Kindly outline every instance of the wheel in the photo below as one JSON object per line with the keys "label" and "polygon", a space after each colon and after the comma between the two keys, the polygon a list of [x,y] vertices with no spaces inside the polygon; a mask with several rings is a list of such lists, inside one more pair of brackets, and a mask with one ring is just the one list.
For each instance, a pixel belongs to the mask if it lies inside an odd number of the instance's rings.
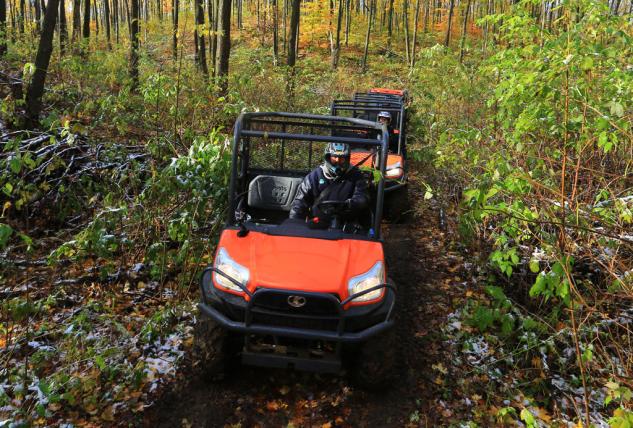
{"label": "wheel", "polygon": [[[378,335],[363,343],[357,348],[353,358],[350,362],[351,365],[350,370],[353,382],[360,387],[369,390],[381,390],[388,389],[394,385],[398,376],[400,352],[400,342],[398,338],[399,301],[396,296],[396,304],[394,308],[392,316],[395,322],[394,326]],[[388,277],[387,282],[397,287],[392,279]]]}
{"label": "wheel", "polygon": [[361,388],[374,391],[387,389],[393,386],[398,374],[397,367],[398,367],[397,360],[399,354],[396,328],[392,328],[362,344],[358,350],[351,372],[353,378],[353,382]]}
{"label": "wheel", "polygon": [[408,186],[404,186],[390,193],[385,196],[385,215],[386,219],[393,223],[405,222],[410,210],[410,204],[408,194]]}
{"label": "wheel", "polygon": [[229,360],[229,336],[227,331],[214,321],[208,317],[199,315],[196,323],[194,326],[194,341],[193,348],[194,366],[197,366],[200,371],[203,378],[207,381],[216,381],[224,379]]}

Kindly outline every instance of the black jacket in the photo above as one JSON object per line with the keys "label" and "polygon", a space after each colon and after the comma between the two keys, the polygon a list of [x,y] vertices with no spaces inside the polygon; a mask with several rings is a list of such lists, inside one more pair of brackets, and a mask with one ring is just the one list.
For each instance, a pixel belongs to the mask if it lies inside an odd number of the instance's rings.
{"label": "black jacket", "polygon": [[297,192],[294,200],[292,204],[289,217],[296,219],[304,219],[309,216],[312,217],[322,217],[323,215],[313,203],[326,188],[332,187],[328,195],[325,199],[340,201],[352,200],[351,214],[356,214],[367,207],[368,203],[368,185],[364,176],[358,168],[352,167],[344,176],[337,180],[330,180],[326,178],[320,165],[308,174],[304,179]]}

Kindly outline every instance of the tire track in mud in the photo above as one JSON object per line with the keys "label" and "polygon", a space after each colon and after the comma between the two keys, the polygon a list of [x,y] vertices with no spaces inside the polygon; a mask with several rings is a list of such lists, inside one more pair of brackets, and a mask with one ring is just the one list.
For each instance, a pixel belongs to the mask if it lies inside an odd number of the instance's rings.
{"label": "tire track in mud", "polygon": [[401,348],[401,371],[398,381],[387,391],[369,392],[354,387],[347,376],[326,375],[237,365],[226,379],[218,383],[208,384],[198,378],[191,369],[185,369],[172,389],[168,391],[146,412],[142,425],[154,427],[291,426],[298,427],[365,426],[388,427],[441,425],[442,418],[438,404],[442,392],[435,382],[432,366],[451,357],[444,348],[441,329],[451,308],[451,295],[460,291],[443,285],[451,280],[449,272],[457,269],[446,256],[451,246],[451,240],[438,226],[438,208],[434,201],[424,202],[422,189],[413,177],[409,196],[415,203],[412,217],[407,223],[387,226],[385,237],[385,245],[389,274],[398,285],[399,309],[398,335]]}

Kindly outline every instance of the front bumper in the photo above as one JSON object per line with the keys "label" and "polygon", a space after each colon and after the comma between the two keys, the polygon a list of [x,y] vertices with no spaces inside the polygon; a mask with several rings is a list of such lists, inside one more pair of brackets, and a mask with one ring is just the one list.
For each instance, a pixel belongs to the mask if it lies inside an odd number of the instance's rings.
{"label": "front bumper", "polygon": [[[202,314],[211,318],[228,330],[246,334],[267,335],[312,340],[322,340],[343,343],[356,343],[363,342],[393,326],[392,312],[395,304],[396,292],[395,286],[391,284],[382,284],[353,296],[341,302],[336,296],[330,294],[261,288],[252,293],[242,287],[249,296],[249,302],[240,296],[222,292],[214,287],[211,278],[212,271],[227,276],[212,266],[203,272],[200,284],[203,298],[199,308]],[[385,294],[379,303],[344,308],[355,298],[379,288],[385,288]],[[309,311],[298,311],[283,303],[292,296],[304,298],[307,303],[306,307]]]}

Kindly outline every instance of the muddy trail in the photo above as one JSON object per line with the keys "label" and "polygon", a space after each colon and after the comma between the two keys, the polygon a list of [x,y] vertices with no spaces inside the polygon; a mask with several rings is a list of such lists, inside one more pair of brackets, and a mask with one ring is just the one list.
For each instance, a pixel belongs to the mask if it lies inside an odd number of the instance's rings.
{"label": "muddy trail", "polygon": [[355,387],[346,376],[323,375],[293,371],[239,366],[223,381],[211,384],[198,379],[192,370],[186,369],[178,377],[179,381],[146,411],[144,425],[153,427],[292,426],[296,427],[369,426],[381,427],[400,426],[440,426],[443,420],[441,403],[443,391],[436,381],[433,366],[451,358],[449,349],[444,346],[441,329],[446,322],[455,293],[464,293],[464,289],[456,284],[462,280],[459,275],[462,268],[459,257],[451,257],[454,247],[451,233],[445,229],[438,204],[435,200],[425,201],[422,192],[414,179],[410,191],[411,200],[416,202],[410,219],[405,224],[391,225],[385,233],[385,246],[390,275],[398,285],[401,313],[398,328],[401,350],[400,374],[397,382],[386,391],[370,392]]}

